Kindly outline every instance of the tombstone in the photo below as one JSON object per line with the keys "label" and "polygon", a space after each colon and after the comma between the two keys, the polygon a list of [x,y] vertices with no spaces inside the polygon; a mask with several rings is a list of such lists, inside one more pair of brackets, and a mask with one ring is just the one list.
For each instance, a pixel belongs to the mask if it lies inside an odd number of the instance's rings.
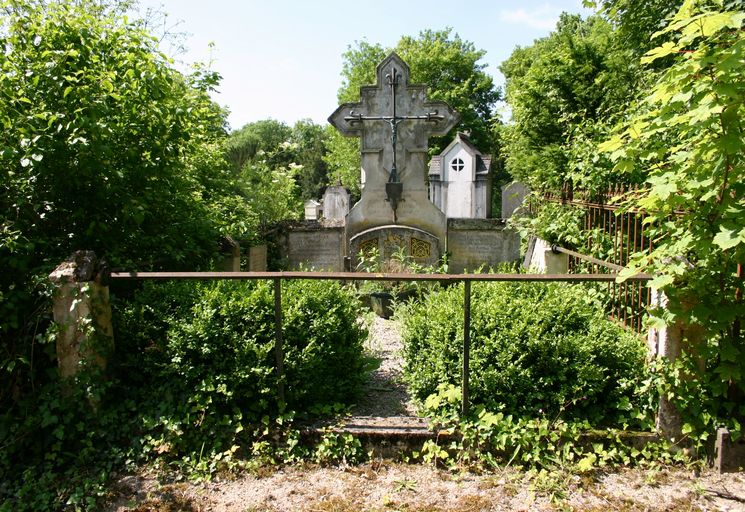
{"label": "tombstone", "polygon": [[252,272],[262,272],[267,271],[267,247],[266,243],[261,245],[252,246],[249,248],[248,259],[248,270]]}
{"label": "tombstone", "polygon": [[352,267],[356,264],[357,255],[367,247],[383,247],[396,245],[406,251],[407,255],[420,254],[419,261],[436,262],[445,251],[447,224],[445,215],[429,200],[426,182],[428,140],[429,136],[444,136],[456,125],[461,116],[445,103],[428,101],[426,86],[409,84],[410,71],[408,66],[393,52],[378,65],[376,72],[377,85],[360,87],[360,102],[343,104],[329,117],[329,122],[344,135],[360,137],[362,172],[366,180],[360,199],[349,212],[346,223],[347,254],[352,260]]}
{"label": "tombstone", "polygon": [[220,244],[220,250],[223,257],[222,270],[229,272],[239,272],[240,270],[241,257],[240,244],[228,235],[221,239]]}
{"label": "tombstone", "polygon": [[317,201],[313,199],[305,200],[304,207],[304,218],[307,220],[319,220],[323,212],[323,208],[322,204]]}
{"label": "tombstone", "polygon": [[339,220],[343,221],[348,213],[350,208],[350,192],[340,184],[327,187],[324,193],[322,201],[323,209],[323,218],[329,220]]}
{"label": "tombstone", "polygon": [[502,218],[506,219],[512,216],[518,208],[522,207],[525,199],[529,191],[526,185],[516,181],[514,181],[502,187]]}

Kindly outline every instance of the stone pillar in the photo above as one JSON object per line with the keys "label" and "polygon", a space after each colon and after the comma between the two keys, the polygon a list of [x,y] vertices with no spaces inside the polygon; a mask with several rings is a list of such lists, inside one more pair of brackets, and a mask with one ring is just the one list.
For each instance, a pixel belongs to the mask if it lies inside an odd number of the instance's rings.
{"label": "stone pillar", "polygon": [[567,254],[554,252],[548,242],[539,238],[535,238],[535,242],[531,244],[532,252],[526,260],[529,261],[528,267],[539,273],[554,274],[567,274],[569,271],[569,258]]}
{"label": "stone pillar", "polygon": [[[650,327],[647,338],[649,351],[652,356],[664,358],[671,362],[675,362],[684,350],[695,357],[697,353],[697,346],[703,338],[703,331],[700,327],[688,325],[680,319],[671,324],[658,327]],[[660,398],[656,423],[656,427],[659,433],[669,439],[681,439],[683,419],[680,413],[671,401],[663,394]],[[652,289],[650,307],[661,310],[667,309],[669,304],[668,298],[661,290]],[[698,360],[699,371],[703,371],[704,360]]]}
{"label": "stone pillar", "polygon": [[114,341],[107,278],[107,270],[92,251],[77,251],[50,274],[49,278],[55,286],[53,298],[53,318],[59,329],[57,337],[56,348],[60,375],[64,380],[74,377],[84,370],[90,370],[94,373],[100,373],[105,370],[108,358],[114,347]]}

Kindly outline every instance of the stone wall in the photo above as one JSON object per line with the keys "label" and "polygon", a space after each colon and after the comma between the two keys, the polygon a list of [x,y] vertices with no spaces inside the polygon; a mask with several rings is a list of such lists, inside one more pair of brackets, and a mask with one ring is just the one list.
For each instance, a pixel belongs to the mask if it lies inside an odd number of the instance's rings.
{"label": "stone wall", "polygon": [[279,236],[279,241],[280,256],[287,269],[298,269],[301,265],[305,270],[312,269],[319,271],[343,271],[344,243],[344,227],[338,223],[332,223],[313,221],[287,223]]}
{"label": "stone wall", "polygon": [[482,265],[487,269],[506,262],[512,262],[518,259],[520,255],[520,238],[517,232],[507,228],[503,219],[448,219],[448,228],[447,248],[449,255],[449,272],[458,273],[477,270]]}

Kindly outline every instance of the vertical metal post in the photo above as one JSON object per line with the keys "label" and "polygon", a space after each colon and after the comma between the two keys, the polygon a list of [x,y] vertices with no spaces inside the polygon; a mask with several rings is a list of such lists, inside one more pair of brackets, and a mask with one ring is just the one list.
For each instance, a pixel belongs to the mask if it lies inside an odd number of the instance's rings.
{"label": "vertical metal post", "polygon": [[281,293],[281,278],[274,278],[274,295],[275,317],[275,354],[277,378],[277,391],[280,402],[284,403],[285,401],[283,353],[282,324]]}
{"label": "vertical metal post", "polygon": [[464,320],[463,343],[462,389],[462,414],[466,415],[469,409],[469,383],[470,371],[469,367],[470,363],[470,304],[471,295],[470,292],[471,284],[469,280],[464,280]]}

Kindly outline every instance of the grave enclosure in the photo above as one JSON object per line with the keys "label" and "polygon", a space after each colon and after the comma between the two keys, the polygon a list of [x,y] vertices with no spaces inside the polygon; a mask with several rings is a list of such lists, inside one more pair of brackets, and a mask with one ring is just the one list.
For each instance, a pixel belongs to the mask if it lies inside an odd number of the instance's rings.
{"label": "grave enclosure", "polygon": [[[472,146],[464,134],[458,134],[441,157],[445,166],[459,159],[451,181],[431,174],[428,185],[428,137],[446,135],[459,123],[460,115],[444,102],[428,101],[426,85],[409,84],[410,71],[407,64],[393,52],[377,66],[376,84],[360,88],[360,102],[343,104],[329,117],[329,122],[344,135],[361,138],[361,175],[362,187],[360,200],[350,208],[348,194],[340,185],[329,187],[322,201],[308,201],[306,205],[307,221],[287,224],[277,239],[281,259],[287,267],[332,271],[354,270],[358,262],[358,255],[376,249],[385,260],[400,250],[412,261],[419,264],[436,266],[443,255],[448,254],[451,272],[461,272],[517,260],[519,256],[519,236],[505,225],[503,219],[488,219],[488,205],[491,201],[488,159]],[[429,196],[446,197],[448,186],[450,207],[440,202],[436,205]],[[471,169],[463,159],[472,154],[475,163]],[[445,212],[457,214],[458,218],[448,218]],[[431,190],[432,183],[436,183],[438,193]]]}

